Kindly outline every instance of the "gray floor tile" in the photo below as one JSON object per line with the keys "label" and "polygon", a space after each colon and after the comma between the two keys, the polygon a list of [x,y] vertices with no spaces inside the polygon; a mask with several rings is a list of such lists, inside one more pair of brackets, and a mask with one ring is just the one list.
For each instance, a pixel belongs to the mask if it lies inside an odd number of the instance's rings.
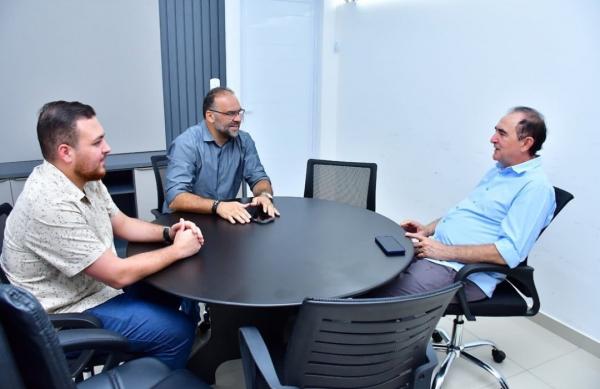
{"label": "gray floor tile", "polygon": [[[482,388],[497,382],[493,376],[478,366],[462,358],[458,358],[452,365],[443,385],[443,389],[450,389],[469,388],[471,389]],[[471,351],[472,354],[498,370],[510,384],[511,377],[524,372],[524,369],[508,358],[500,364],[493,362],[490,351],[487,347],[475,351]],[[446,355],[439,352],[438,351],[438,357],[441,364]]]}
{"label": "gray floor tile", "polygon": [[[554,389],[535,376],[528,372],[523,372],[507,380],[511,389]],[[481,389],[496,389],[500,386],[492,384]]]}
{"label": "gray floor tile", "polygon": [[506,353],[509,358],[527,370],[539,366],[544,363],[576,350],[576,346],[526,318],[519,317],[507,318],[489,318],[479,318],[474,322],[470,322],[466,324],[469,331],[479,338],[492,340]]}
{"label": "gray floor tile", "polygon": [[593,355],[581,349],[576,350],[535,368],[530,370],[532,374],[546,382],[554,388],[559,389],[569,389],[573,388],[582,389],[595,389],[600,387],[600,359]]}

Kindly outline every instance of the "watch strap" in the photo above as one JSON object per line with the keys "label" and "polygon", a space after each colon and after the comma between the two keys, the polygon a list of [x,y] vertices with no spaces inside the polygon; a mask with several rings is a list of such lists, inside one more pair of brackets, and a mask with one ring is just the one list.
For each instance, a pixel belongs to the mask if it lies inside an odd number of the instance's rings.
{"label": "watch strap", "polygon": [[164,226],[163,229],[163,240],[167,243],[173,243],[173,241],[170,236],[170,227],[168,226]]}
{"label": "watch strap", "polygon": [[211,210],[212,214],[216,214],[217,213],[217,209],[220,202],[220,200],[215,200],[212,205]]}

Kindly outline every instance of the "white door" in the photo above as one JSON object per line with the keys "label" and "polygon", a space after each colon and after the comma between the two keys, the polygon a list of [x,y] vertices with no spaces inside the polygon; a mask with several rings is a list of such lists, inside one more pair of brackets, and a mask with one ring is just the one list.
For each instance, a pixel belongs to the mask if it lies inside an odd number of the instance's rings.
{"label": "white door", "polygon": [[276,195],[303,196],[303,191],[307,158],[316,155],[318,134],[317,123],[317,102],[318,80],[317,67],[319,55],[319,45],[317,41],[320,19],[319,1],[313,0],[241,0],[239,12],[240,22],[240,102],[247,112],[242,129],[249,131],[255,141],[262,162],[271,178]]}

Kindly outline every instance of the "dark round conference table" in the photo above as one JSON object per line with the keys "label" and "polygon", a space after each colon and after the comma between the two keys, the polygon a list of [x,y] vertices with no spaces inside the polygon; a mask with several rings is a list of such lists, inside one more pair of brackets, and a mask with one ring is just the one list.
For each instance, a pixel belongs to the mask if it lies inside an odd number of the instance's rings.
{"label": "dark round conference table", "polygon": [[[193,221],[200,227],[205,238],[205,244],[195,256],[179,261],[144,280],[150,284],[167,292],[207,303],[210,311],[211,327],[210,340],[190,360],[188,367],[209,382],[214,382],[214,373],[219,364],[226,360],[240,358],[236,332],[241,325],[256,325],[268,337],[279,336],[289,324],[289,320],[306,297],[320,298],[349,297],[359,295],[386,283],[400,273],[408,264],[413,256],[413,246],[401,227],[390,219],[369,210],[331,201],[306,198],[276,197],[275,204],[282,216],[267,224],[232,224],[216,216],[187,213],[164,214],[155,222],[165,225],[172,225],[182,217]],[[374,242],[377,235],[392,235],[407,249],[405,255],[387,257]],[[128,256],[162,247],[161,243],[130,243],[127,252]]]}

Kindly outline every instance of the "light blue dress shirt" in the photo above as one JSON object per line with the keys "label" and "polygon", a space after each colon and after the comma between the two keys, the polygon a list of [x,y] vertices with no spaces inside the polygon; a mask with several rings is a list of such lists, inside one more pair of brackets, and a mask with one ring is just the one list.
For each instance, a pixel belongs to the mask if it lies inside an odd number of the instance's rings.
{"label": "light blue dress shirt", "polygon": [[[473,245],[493,243],[507,264],[513,268],[526,258],[542,229],[550,223],[556,206],[554,190],[541,167],[541,158],[537,157],[521,164],[504,168],[499,163],[487,173],[469,196],[452,209],[438,222],[433,238],[447,245]],[[468,277],[490,298],[496,286],[505,277],[498,273],[477,273]],[[461,263],[428,259],[438,264],[450,267],[458,271],[465,265]]]}
{"label": "light blue dress shirt", "polygon": [[168,156],[169,162],[166,173],[165,192],[166,192],[164,210],[169,211],[168,205],[174,200],[177,195],[184,192],[193,193],[206,198],[224,200],[236,198],[243,178],[251,188],[259,181],[269,179],[260,160],[253,140],[247,132],[239,131],[237,138],[232,138],[221,147],[217,144],[203,120],[200,124],[190,127],[176,138],[169,147]]}

